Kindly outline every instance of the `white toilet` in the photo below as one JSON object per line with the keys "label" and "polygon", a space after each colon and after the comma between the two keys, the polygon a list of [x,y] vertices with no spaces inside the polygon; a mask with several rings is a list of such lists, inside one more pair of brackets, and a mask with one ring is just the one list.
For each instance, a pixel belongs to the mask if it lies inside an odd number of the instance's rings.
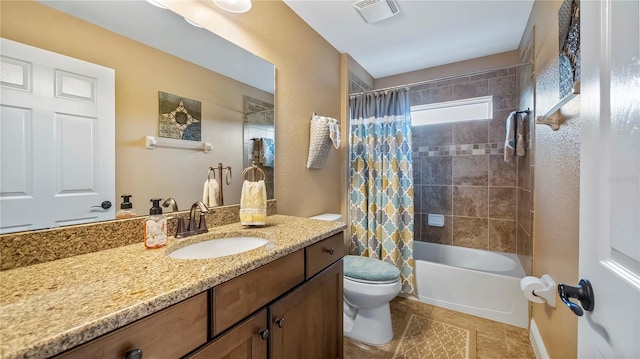
{"label": "white toilet", "polygon": [[[401,289],[400,272],[394,265],[375,259],[366,257],[347,255],[343,259],[344,269],[344,335],[353,339],[372,345],[380,345],[385,344],[392,340],[393,334],[389,302],[399,294]],[[341,221],[341,215],[325,213],[311,218],[315,219],[333,221]]]}

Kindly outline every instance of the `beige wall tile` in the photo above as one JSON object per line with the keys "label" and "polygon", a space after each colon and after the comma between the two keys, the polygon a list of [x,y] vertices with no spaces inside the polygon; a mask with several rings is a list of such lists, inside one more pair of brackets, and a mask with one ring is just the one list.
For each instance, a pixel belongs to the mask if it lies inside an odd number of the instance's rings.
{"label": "beige wall tile", "polygon": [[488,220],[481,218],[471,218],[454,216],[453,221],[453,245],[481,249],[488,249]]}
{"label": "beige wall tile", "polygon": [[516,253],[516,221],[489,219],[489,250],[503,252]]}
{"label": "beige wall tile", "polygon": [[488,214],[488,187],[453,186],[453,215],[471,217],[478,217],[487,218]]}
{"label": "beige wall tile", "polygon": [[458,185],[465,185],[488,186],[488,167],[489,155],[476,155],[474,156],[455,156],[453,159],[453,184]]}
{"label": "beige wall tile", "polygon": [[505,187],[489,187],[488,205],[489,207],[488,217],[494,219],[503,219],[516,220],[516,196],[517,190],[515,187],[511,188]]}

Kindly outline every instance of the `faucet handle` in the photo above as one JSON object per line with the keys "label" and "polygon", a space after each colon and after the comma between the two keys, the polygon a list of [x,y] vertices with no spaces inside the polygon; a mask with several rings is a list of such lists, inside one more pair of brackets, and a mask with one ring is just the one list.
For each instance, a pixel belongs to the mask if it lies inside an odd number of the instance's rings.
{"label": "faucet handle", "polygon": [[185,233],[186,232],[183,218],[179,217],[177,217],[177,222],[176,237]]}

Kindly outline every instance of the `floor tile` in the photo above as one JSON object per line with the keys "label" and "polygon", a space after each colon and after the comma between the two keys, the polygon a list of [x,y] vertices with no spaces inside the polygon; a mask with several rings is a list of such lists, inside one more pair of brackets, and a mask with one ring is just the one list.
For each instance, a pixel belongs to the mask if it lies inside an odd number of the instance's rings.
{"label": "floor tile", "polygon": [[370,346],[345,337],[344,342],[344,359],[389,359],[393,357],[399,341],[402,336],[405,327],[412,314],[419,315],[426,318],[474,331],[477,342],[469,347],[476,349],[477,359],[536,359],[529,341],[528,330],[454,311],[423,303],[413,299],[401,297],[397,297],[390,304],[394,331],[394,338],[390,343],[380,346]]}

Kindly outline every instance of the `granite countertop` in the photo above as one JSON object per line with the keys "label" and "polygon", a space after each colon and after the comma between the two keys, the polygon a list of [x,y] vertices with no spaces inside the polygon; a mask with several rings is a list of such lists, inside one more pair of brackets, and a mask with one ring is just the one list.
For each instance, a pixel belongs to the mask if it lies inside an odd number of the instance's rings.
{"label": "granite countertop", "polygon": [[[346,226],[341,223],[278,215],[267,217],[267,226],[247,229],[238,223],[210,228],[209,233],[182,239],[170,238],[167,247],[147,250],[140,239],[140,243],[0,272],[0,358],[42,358],[52,356],[151,314],[274,260],[343,230]],[[237,235],[249,235],[273,240],[273,244],[240,254],[212,259],[186,260],[169,258],[167,253],[184,245],[209,239]]]}

